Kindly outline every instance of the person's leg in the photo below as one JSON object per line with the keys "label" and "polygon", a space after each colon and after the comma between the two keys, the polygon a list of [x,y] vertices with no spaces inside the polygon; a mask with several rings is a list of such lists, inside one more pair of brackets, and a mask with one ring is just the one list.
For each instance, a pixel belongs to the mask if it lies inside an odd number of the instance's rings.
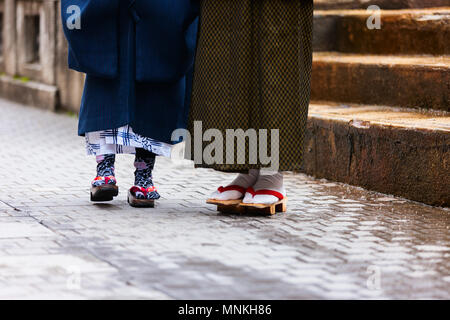
{"label": "person's leg", "polygon": [[268,204],[272,204],[278,202],[286,197],[286,193],[283,182],[283,176],[281,172],[265,172],[261,171],[256,182],[252,187],[248,189],[243,200],[243,203]]}
{"label": "person's leg", "polygon": [[115,154],[108,154],[96,156],[97,166],[97,176],[92,185],[98,186],[104,184],[116,184],[115,173]]}
{"label": "person's leg", "polygon": [[115,154],[108,154],[96,156],[97,166],[97,176],[93,181],[91,185],[91,201],[110,201],[114,197],[118,195],[118,189],[116,185],[117,183],[115,176],[115,170],[114,166],[115,162]]}
{"label": "person's leg", "polygon": [[154,186],[152,173],[154,168],[156,158],[155,154],[152,153],[141,148],[136,148],[136,154],[134,163],[135,169],[135,182],[134,184],[135,190],[134,194],[137,199],[155,200],[160,198],[159,194]]}
{"label": "person's leg", "polygon": [[225,187],[219,187],[216,191],[211,194],[210,199],[217,200],[235,200],[242,199],[247,189],[248,188],[254,185],[257,180],[259,174],[259,170],[255,169],[251,169],[247,175],[242,173],[237,176],[232,182]]}

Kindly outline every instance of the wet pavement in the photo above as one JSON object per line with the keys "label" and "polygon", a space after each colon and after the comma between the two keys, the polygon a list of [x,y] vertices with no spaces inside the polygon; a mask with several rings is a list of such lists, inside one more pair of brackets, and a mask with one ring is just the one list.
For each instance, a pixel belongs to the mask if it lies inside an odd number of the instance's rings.
{"label": "wet pavement", "polygon": [[397,299],[450,298],[450,211],[323,180],[317,180],[302,174],[285,174],[289,200],[288,212],[271,217],[226,215],[217,213],[214,207],[205,204],[204,200],[211,190],[232,180],[233,175],[202,169],[193,169],[190,163],[158,158],[154,177],[163,197],[154,209],[133,209],[126,204],[126,191],[133,181],[133,156],[119,156],[116,167],[121,192],[118,199],[108,204],[93,204],[89,202],[89,184],[95,173],[95,160],[85,155],[83,139],[76,136],[77,119],[64,114],[56,114],[0,100],[0,138],[2,149],[0,156],[0,298],[137,298],[160,299],[333,299],[369,299],[392,298]]}

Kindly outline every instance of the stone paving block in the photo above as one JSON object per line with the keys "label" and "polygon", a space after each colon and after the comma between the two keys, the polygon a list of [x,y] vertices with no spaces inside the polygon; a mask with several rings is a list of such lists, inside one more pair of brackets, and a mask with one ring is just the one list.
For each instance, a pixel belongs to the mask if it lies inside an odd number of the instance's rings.
{"label": "stone paving block", "polygon": [[47,237],[56,236],[53,232],[44,226],[38,223],[32,219],[24,219],[25,221],[4,222],[0,220],[0,239],[5,238],[14,238],[37,237]]}
{"label": "stone paving block", "polygon": [[71,268],[81,273],[96,272],[101,272],[116,271],[110,265],[88,254],[72,255],[66,255],[62,254],[58,255],[50,255],[11,256],[2,257],[0,264],[0,274],[4,277],[21,275],[19,276],[30,275],[43,275],[51,277],[55,274],[65,274],[70,273]]}

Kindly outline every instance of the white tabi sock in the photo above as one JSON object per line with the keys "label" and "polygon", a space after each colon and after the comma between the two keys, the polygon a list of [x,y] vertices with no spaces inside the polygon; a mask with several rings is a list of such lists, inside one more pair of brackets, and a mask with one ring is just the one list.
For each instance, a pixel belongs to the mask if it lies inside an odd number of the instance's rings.
{"label": "white tabi sock", "polygon": [[[239,174],[231,183],[227,185],[227,187],[232,186],[239,186],[245,190],[250,187],[256,182],[259,175],[259,170],[255,169],[251,169],[248,174]],[[234,200],[241,199],[244,195],[245,191],[243,192],[236,190],[229,190],[220,192],[220,188],[212,193],[210,197],[211,199],[220,200]]]}
{"label": "white tabi sock", "polygon": [[[283,182],[283,177],[282,173],[278,172],[267,172],[264,174],[262,170],[256,182],[253,187],[254,191],[257,192],[263,190],[268,190],[273,191],[279,193],[284,197],[286,196],[286,193]],[[278,202],[280,200],[277,196],[268,194],[258,194],[254,195],[248,192],[247,192],[243,200],[244,204],[245,203],[270,204]]]}

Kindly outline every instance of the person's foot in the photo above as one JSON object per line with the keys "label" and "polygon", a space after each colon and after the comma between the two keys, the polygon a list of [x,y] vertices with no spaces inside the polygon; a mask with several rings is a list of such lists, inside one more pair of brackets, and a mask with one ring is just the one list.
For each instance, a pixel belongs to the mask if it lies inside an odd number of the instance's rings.
{"label": "person's foot", "polygon": [[136,156],[134,165],[136,169],[135,172],[135,181],[134,186],[130,188],[129,192],[128,201],[131,206],[140,207],[154,207],[154,201],[160,198],[160,195],[154,185],[153,181],[152,172],[154,167],[155,161],[155,155],[145,158]]}
{"label": "person's foot", "polygon": [[278,173],[272,174],[260,174],[256,182],[252,187],[248,188],[242,201],[245,204],[263,204],[268,205],[276,203],[286,198],[286,192],[283,183],[283,177],[282,173]]}
{"label": "person's foot", "polygon": [[113,153],[108,155],[97,156],[97,174],[96,178],[92,181],[91,186],[91,201],[97,202],[98,201],[111,201],[114,197],[118,195],[118,190],[117,183],[114,170],[115,156]]}
{"label": "person's foot", "polygon": [[221,186],[214,192],[213,192],[209,198],[209,201],[214,200],[222,201],[235,200],[239,200],[243,198],[245,193],[247,189],[253,185],[257,180],[259,174],[259,170],[251,169],[248,174],[239,174],[230,184],[225,187]]}

